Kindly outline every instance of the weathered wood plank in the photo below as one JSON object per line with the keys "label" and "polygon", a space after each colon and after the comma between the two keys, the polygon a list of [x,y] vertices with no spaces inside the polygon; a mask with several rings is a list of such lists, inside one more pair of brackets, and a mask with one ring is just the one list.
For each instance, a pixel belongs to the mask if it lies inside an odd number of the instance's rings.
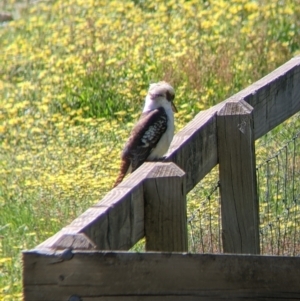
{"label": "weathered wood plank", "polygon": [[255,108],[254,113],[255,135],[255,139],[256,139],[262,136],[296,113],[300,111],[300,56],[291,60],[254,84],[259,87],[248,96],[243,99]]}
{"label": "weathered wood plank", "polygon": [[216,166],[218,158],[217,157],[217,144],[216,121],[216,111],[205,111],[201,112],[179,132],[175,135],[164,161],[170,161],[174,163],[186,172],[186,191],[189,192],[212,168]]}
{"label": "weathered wood plank", "polygon": [[148,175],[144,182],[145,212],[145,227],[146,249],[148,251],[183,252],[187,252],[188,248],[187,230],[186,209],[185,173],[173,163],[147,163],[151,171]]}
{"label": "weathered wood plank", "polygon": [[[134,173],[112,190],[98,203],[92,206],[70,224],[35,248],[38,249],[60,249],[64,248],[66,243],[65,239],[66,235],[70,237],[83,233],[96,245],[97,249],[106,250],[128,250],[139,240],[144,237],[144,188],[143,186],[146,179],[153,177],[157,170],[156,165],[173,166],[173,169],[179,169],[172,163],[151,163],[145,163],[138,171]],[[175,199],[174,208],[178,208],[179,204],[175,201],[178,200],[179,194],[175,196],[173,193]],[[184,236],[187,234],[181,233],[176,236]],[[78,244],[73,244],[73,248],[76,249]],[[185,187],[180,190],[181,194],[184,191]],[[180,206],[185,206],[185,202],[182,202]],[[160,181],[164,181],[162,177]],[[176,223],[177,227],[180,224]]]}
{"label": "weathered wood plank", "polygon": [[257,139],[296,113],[300,111],[300,56],[292,59],[263,78],[217,105],[205,111],[201,112],[179,132],[175,136],[164,161],[171,161],[175,163],[187,173],[187,193],[218,163],[217,150],[216,125],[216,115],[226,102],[237,102],[244,100],[254,108],[253,116],[254,122],[254,137]]}
{"label": "weathered wood plank", "polygon": [[143,181],[146,177],[149,170],[142,168],[138,174],[134,173],[114,189],[109,192],[101,201],[91,207],[70,224],[35,248],[40,249],[59,249],[59,243],[64,235],[75,235],[83,232],[97,247],[97,249],[108,250],[128,250],[139,240],[144,236],[144,208]]}
{"label": "weathered wood plank", "polygon": [[253,115],[254,119],[254,134],[255,140],[259,138],[290,117],[300,111],[300,56],[293,58],[275,70],[256,82],[215,106],[208,110],[213,112],[217,111],[223,106],[225,102],[239,101],[243,100],[250,104],[254,109]]}
{"label": "weathered wood plank", "polygon": [[85,250],[89,250],[96,249],[96,245],[84,234],[82,233],[78,233],[80,234],[64,234],[57,239],[53,245],[52,248],[56,250],[72,249]]}
{"label": "weathered wood plank", "polygon": [[54,254],[45,254],[29,251],[23,253],[23,262],[24,268],[23,277],[24,301],[47,300],[56,301],[69,300],[70,296],[75,295],[79,296],[84,300],[129,300],[147,300],[151,297],[159,297],[154,300],[168,300],[172,297],[185,300],[250,300],[300,300],[299,280],[300,276],[300,258],[294,257],[284,257],[237,255],[212,255],[168,253],[136,253],[120,252],[116,253],[95,251],[85,252],[74,251],[68,260],[61,260],[62,256],[58,253]]}
{"label": "weathered wood plank", "polygon": [[259,213],[256,180],[256,173],[254,137],[252,112],[253,108],[247,103],[242,101],[240,102],[226,102],[218,114],[217,124],[218,132],[219,165],[222,223],[222,228],[223,250],[228,253],[238,253],[259,254]]}

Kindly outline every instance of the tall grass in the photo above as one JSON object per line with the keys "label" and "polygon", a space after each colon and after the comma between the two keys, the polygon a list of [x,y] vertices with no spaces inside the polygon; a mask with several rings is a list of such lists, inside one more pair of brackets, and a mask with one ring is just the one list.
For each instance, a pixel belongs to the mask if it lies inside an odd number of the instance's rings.
{"label": "tall grass", "polygon": [[[0,144],[0,298],[7,300],[21,299],[21,273],[20,250],[30,249],[60,229],[102,196],[110,189],[117,173],[119,153],[133,124],[138,117],[149,83],[160,80],[168,80],[176,88],[176,103],[181,112],[176,115],[177,130],[181,128],[198,112],[215,104],[250,84],[286,61],[299,51],[300,39],[300,0],[274,1],[219,0],[203,1],[168,0],[157,3],[152,1],[63,0],[35,1],[10,0],[1,2],[0,10],[10,11],[16,20],[0,26]],[[196,200],[192,198],[189,207],[194,208]]]}

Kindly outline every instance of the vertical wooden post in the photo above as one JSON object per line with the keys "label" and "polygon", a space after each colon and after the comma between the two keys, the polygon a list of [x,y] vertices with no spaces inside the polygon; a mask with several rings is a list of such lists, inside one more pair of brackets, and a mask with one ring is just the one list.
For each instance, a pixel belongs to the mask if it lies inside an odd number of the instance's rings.
{"label": "vertical wooden post", "polygon": [[185,174],[176,164],[171,163],[146,163],[149,167],[149,173],[144,183],[145,213],[145,225],[146,251],[185,252],[188,250],[187,237],[186,202],[186,193]]}
{"label": "vertical wooden post", "polygon": [[255,166],[255,155],[254,134],[252,113],[253,109],[249,104],[243,101],[237,102],[227,102],[224,106],[218,113],[217,125],[218,135],[218,149],[220,180],[222,223],[222,228],[223,250],[227,253],[242,253],[259,254],[260,250],[259,243],[259,215]]}

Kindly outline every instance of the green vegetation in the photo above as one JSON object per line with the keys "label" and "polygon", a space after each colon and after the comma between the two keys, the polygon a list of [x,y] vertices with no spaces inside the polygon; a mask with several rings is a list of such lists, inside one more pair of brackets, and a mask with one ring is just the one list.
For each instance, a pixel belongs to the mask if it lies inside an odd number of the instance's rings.
{"label": "green vegetation", "polygon": [[[0,300],[21,300],[21,250],[32,248],[53,234],[102,197],[112,187],[118,168],[120,151],[133,124],[138,117],[149,83],[161,80],[169,81],[176,89],[176,104],[180,111],[176,116],[177,130],[183,127],[196,113],[221,101],[270,72],[299,52],[300,38],[300,0],[275,1],[223,0],[200,1],[166,0],[158,4],[152,1],[106,0],[57,0],[39,1],[11,0],[1,2],[0,10],[12,11],[15,21],[0,25],[0,176]],[[198,205],[192,193],[189,202],[190,210],[194,210]]]}

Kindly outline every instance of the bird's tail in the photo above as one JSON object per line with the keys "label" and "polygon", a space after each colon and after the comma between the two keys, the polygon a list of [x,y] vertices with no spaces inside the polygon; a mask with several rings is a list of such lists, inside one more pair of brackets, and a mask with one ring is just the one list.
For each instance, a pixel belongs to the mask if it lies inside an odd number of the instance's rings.
{"label": "bird's tail", "polygon": [[117,178],[114,184],[113,188],[117,186],[120,182],[121,183],[128,171],[130,167],[131,161],[131,160],[127,158],[123,158],[121,162],[120,170]]}

